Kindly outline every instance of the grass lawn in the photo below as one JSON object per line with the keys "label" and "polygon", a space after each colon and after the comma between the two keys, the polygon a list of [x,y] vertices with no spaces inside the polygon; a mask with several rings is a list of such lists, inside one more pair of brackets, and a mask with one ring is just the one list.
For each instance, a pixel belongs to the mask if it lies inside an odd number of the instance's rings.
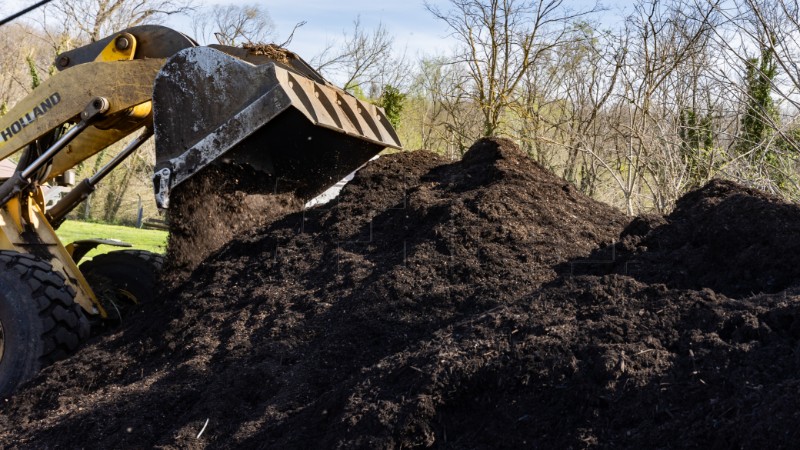
{"label": "grass lawn", "polygon": [[[107,239],[117,239],[132,244],[131,248],[151,251],[157,253],[164,253],[166,248],[167,232],[159,230],[147,230],[130,227],[84,222],[66,220],[56,232],[59,237],[65,245],[77,240],[96,238]],[[124,248],[105,245],[101,245],[88,253],[85,259],[89,259],[93,256],[111,251],[123,249]]]}

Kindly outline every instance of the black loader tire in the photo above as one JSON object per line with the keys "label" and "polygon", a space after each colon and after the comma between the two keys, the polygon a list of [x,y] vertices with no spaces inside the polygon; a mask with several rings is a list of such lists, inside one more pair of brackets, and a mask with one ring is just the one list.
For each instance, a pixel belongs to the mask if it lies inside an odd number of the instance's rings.
{"label": "black loader tire", "polygon": [[74,301],[75,291],[65,283],[63,275],[55,271],[49,263],[31,255],[0,249],[0,334],[0,400],[8,398],[19,385],[33,377],[39,370],[71,354],[89,337],[90,324],[79,305]]}
{"label": "black loader tire", "polygon": [[160,284],[160,272],[164,262],[164,256],[141,250],[120,250],[98,255],[80,265],[81,271],[107,311],[111,319],[121,319],[130,308],[153,301],[157,296]]}

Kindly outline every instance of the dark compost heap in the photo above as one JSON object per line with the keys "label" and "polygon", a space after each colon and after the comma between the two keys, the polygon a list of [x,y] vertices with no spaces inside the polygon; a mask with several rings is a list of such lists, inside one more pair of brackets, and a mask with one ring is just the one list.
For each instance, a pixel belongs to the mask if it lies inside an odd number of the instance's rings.
{"label": "dark compost heap", "polygon": [[80,353],[45,370],[0,409],[0,447],[19,447],[198,448],[204,447],[283,448],[393,448],[419,446],[466,448],[531,447],[788,447],[799,440],[800,300],[795,289],[799,208],[728,182],[715,182],[684,197],[675,212],[665,218],[639,218],[630,223],[620,212],[590,199],[534,163],[507,140],[479,140],[459,162],[446,164],[424,151],[383,156],[360,171],[335,203],[296,213],[242,233],[211,256],[159,304],[146,306],[116,333],[95,338]]}

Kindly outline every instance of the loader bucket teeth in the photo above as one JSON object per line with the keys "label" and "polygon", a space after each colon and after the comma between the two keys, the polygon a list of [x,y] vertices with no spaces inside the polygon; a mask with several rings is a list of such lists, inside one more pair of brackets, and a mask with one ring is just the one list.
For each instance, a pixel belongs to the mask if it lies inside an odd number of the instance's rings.
{"label": "loader bucket teeth", "polygon": [[278,181],[276,191],[292,192],[303,198],[311,198],[357,168],[386,147],[401,148],[399,140],[381,109],[362,101],[327,83],[319,76],[312,79],[292,69],[293,65],[274,61],[256,65],[217,49],[198,47],[183,50],[168,60],[156,78],[153,95],[156,148],[155,186],[157,202],[161,208],[168,207],[169,190],[215,161],[231,161],[250,165],[273,176]]}

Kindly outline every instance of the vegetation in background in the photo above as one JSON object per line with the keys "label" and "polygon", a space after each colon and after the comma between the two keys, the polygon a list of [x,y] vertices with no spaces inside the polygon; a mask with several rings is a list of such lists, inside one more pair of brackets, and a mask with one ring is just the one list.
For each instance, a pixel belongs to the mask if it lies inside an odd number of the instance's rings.
{"label": "vegetation in background", "polygon": [[759,57],[746,59],[746,73],[744,81],[746,88],[745,96],[746,102],[746,110],[741,119],[741,129],[736,147],[737,151],[741,154],[751,154],[752,158],[759,160],[765,157],[769,158],[774,155],[765,144],[769,137],[773,134],[774,126],[779,119],[771,94],[773,85],[778,69],[771,46],[762,46]]}
{"label": "vegetation in background", "polygon": [[399,126],[404,103],[406,95],[401,93],[399,89],[390,85],[385,85],[377,106],[379,106],[383,108],[389,122],[395,127]]}
{"label": "vegetation in background", "polygon": [[680,114],[678,131],[684,163],[687,167],[687,175],[689,179],[686,187],[691,188],[699,187],[711,179],[719,165],[714,161],[715,155],[713,125],[714,118],[711,112],[699,113],[694,109],[685,108]]}
{"label": "vegetation in background", "polygon": [[31,88],[36,89],[41,83],[37,67],[33,58],[30,54],[26,59],[26,62],[28,66],[31,79]]}

